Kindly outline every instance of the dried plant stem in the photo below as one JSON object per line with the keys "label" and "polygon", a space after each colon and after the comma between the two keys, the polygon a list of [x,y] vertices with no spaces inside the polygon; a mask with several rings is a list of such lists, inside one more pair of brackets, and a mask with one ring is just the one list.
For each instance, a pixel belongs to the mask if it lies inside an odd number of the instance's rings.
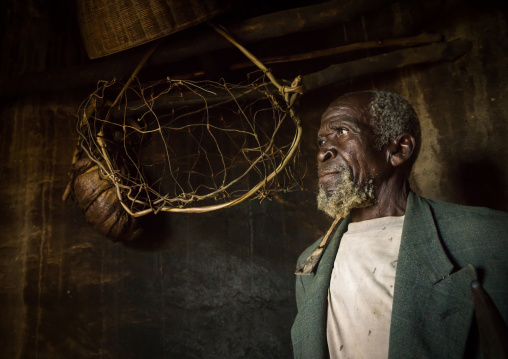
{"label": "dried plant stem", "polygon": [[296,275],[310,275],[314,271],[317,264],[318,264],[321,257],[327,245],[328,245],[330,236],[333,231],[339,222],[343,217],[337,216],[334,221],[323,238],[319,245],[307,259],[305,259],[295,272]]}
{"label": "dried plant stem", "polygon": [[216,25],[210,22],[208,23],[212,28],[238,48],[242,53],[267,75],[271,82],[281,91],[281,86],[265,65],[261,62],[252,54],[245,48],[241,45],[222,27]]}
{"label": "dried plant stem", "polygon": [[[292,107],[298,95],[299,80],[295,81],[290,88],[285,87],[280,85],[268,68],[246,49],[235,41],[232,36],[222,28],[210,23],[214,29],[232,43],[266,74],[266,75],[281,93],[284,97],[290,110],[290,114],[296,126],[296,133],[290,148],[288,152],[276,169],[265,178],[253,187],[245,194],[231,201],[216,205],[186,208],[179,208],[164,206],[158,210],[168,212],[193,213],[200,213],[212,211],[233,206],[245,200],[250,197],[272,180],[287,166],[294,156],[301,140],[302,132],[301,124],[299,118]],[[145,215],[154,211],[153,207],[138,212],[134,212],[121,200],[122,207],[132,216],[137,217]],[[290,97],[290,92],[294,92],[291,96]]]}
{"label": "dried plant stem", "polygon": [[[277,178],[295,158],[302,135],[301,124],[293,106],[301,91],[300,76],[289,86],[282,86],[265,66],[222,29],[215,27],[217,31],[228,39],[262,70],[264,76],[247,85],[241,84],[234,85],[207,81],[194,82],[168,79],[147,87],[133,84],[139,71],[155,48],[147,53],[111,105],[106,105],[107,113],[102,116],[95,106],[95,100],[103,97],[104,92],[112,83],[105,83],[92,94],[84,109],[79,130],[82,137],[81,148],[99,167],[115,188],[118,200],[125,211],[134,217],[162,211],[167,212],[201,213],[229,207],[239,203],[258,193],[261,198],[269,191],[282,189]],[[126,138],[142,141],[143,135],[152,146],[149,151],[162,147],[162,152],[151,154],[149,159],[132,148]],[[291,117],[296,129],[291,142],[282,140],[285,136],[277,135],[287,117]],[[179,97],[178,106],[171,106],[161,113],[154,110],[155,104]],[[218,200],[227,202],[215,205],[189,206],[203,200]],[[190,92],[194,95],[189,98],[201,100],[191,108],[186,101]],[[260,93],[246,101],[237,101],[250,92]],[[123,134],[123,139],[112,137],[110,141],[103,136],[107,135],[117,136]],[[214,97],[213,104],[208,104],[207,98],[211,93]],[[255,178],[257,184],[252,187],[245,185]],[[266,101],[270,106],[260,108]],[[232,121],[224,121],[223,114]],[[162,171],[154,177],[154,171]],[[279,94],[273,93],[277,87]]]}
{"label": "dried plant stem", "polygon": [[[148,49],[131,75],[112,104],[111,103],[110,109],[116,106],[119,102],[123,96],[126,90],[128,89],[132,82],[141,70],[147,61],[155,51],[159,45],[161,41],[157,41]],[[109,110],[106,116],[105,121],[107,121],[110,115],[110,111]]]}
{"label": "dried plant stem", "polygon": [[[81,125],[86,122],[87,122],[89,118],[96,108],[96,103],[97,101],[95,97],[92,97],[85,110],[82,117],[81,121]],[[72,158],[71,163],[71,167],[79,159],[79,155],[81,151],[81,140],[82,139],[78,138],[77,145]],[[71,181],[69,181],[63,194],[62,199],[65,202],[68,198],[71,192]]]}
{"label": "dried plant stem", "polygon": [[[67,185],[63,195],[62,196],[62,200],[65,202],[68,198],[71,192],[71,182],[69,181]],[[79,148],[79,143],[80,141],[78,139],[78,146],[75,150],[73,154],[71,165],[73,165],[78,159],[80,151]]]}

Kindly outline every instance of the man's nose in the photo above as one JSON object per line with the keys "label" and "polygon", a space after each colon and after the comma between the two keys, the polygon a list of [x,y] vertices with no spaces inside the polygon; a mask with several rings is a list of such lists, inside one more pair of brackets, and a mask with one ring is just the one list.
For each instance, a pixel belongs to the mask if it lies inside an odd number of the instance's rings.
{"label": "man's nose", "polygon": [[319,150],[317,158],[318,162],[325,162],[336,157],[337,153],[337,151],[332,147],[323,147],[323,148]]}

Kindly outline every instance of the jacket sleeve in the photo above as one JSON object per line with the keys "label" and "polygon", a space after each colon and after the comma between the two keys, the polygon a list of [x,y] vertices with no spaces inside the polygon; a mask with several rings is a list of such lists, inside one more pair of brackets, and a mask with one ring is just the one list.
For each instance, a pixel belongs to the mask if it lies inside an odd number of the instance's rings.
{"label": "jacket sleeve", "polygon": [[296,302],[298,311],[300,311],[302,305],[305,292],[305,290],[301,275],[296,275],[296,283],[295,290]]}
{"label": "jacket sleeve", "polygon": [[[303,305],[306,287],[310,280],[311,281],[315,274],[311,274],[309,275],[296,275],[295,291],[296,301],[298,311],[300,311],[302,305]],[[322,238],[321,238],[315,242],[304,251],[300,256],[297,261],[297,267],[298,269],[305,259],[313,253],[313,252],[321,242]]]}

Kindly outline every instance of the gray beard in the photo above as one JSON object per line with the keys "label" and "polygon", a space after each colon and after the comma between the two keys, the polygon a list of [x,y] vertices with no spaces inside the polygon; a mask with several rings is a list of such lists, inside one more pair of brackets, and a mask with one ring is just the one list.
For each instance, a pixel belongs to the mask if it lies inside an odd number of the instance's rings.
{"label": "gray beard", "polygon": [[324,186],[320,184],[317,198],[318,204],[318,209],[323,211],[333,218],[339,217],[345,217],[355,208],[362,208],[370,206],[374,204],[376,199],[374,193],[374,188],[372,178],[366,184],[362,185],[355,183],[350,169],[342,165],[338,170],[338,178],[333,184],[335,189],[330,193],[327,193]]}

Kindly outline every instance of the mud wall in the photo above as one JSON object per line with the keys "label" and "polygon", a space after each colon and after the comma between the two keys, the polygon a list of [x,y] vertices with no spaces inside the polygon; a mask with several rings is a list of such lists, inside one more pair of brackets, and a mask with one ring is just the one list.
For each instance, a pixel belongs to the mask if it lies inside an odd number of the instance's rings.
{"label": "mud wall", "polygon": [[[409,23],[417,31],[440,32],[447,38],[463,37],[472,41],[472,50],[463,57],[452,62],[406,68],[332,86],[302,98],[301,111],[305,134],[302,150],[309,167],[305,190],[262,201],[253,201],[219,212],[197,215],[163,214],[155,218],[147,235],[138,242],[127,245],[111,242],[93,231],[72,202],[62,202],[61,197],[68,180],[67,173],[76,142],[75,125],[76,108],[91,89],[9,96],[1,98],[0,157],[0,269],[1,283],[0,358],[291,358],[290,329],[296,310],[294,299],[293,274],[296,258],[303,249],[326,231],[330,221],[315,209],[315,137],[321,112],[337,95],[354,90],[375,88],[399,92],[414,104],[422,122],[423,147],[411,179],[414,190],[426,197],[508,210],[508,175],[506,139],[508,132],[508,57],[507,10],[500,2],[467,3],[456,1],[436,2],[426,22],[416,22],[417,14],[429,10],[423,1],[391,5],[386,23],[370,23],[367,16],[338,26],[334,36],[341,36],[352,42],[374,39],[384,30],[394,34]],[[2,3],[2,74],[15,75],[78,64],[86,60],[69,2],[45,2],[26,0]]]}

